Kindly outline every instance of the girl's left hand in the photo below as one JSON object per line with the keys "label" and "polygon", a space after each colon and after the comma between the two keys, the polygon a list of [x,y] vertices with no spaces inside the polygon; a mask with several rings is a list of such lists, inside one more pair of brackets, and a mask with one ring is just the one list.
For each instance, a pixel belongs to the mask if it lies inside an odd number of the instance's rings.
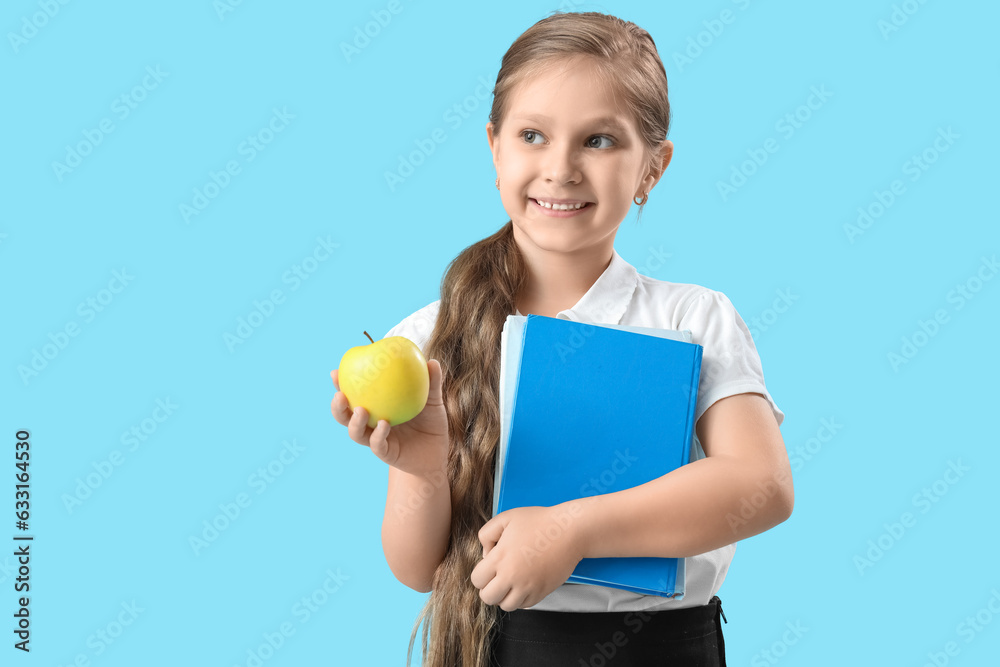
{"label": "girl's left hand", "polygon": [[551,507],[536,506],[515,508],[502,512],[491,519],[477,533],[483,546],[483,560],[478,563],[471,574],[471,581],[480,591],[480,597],[487,604],[497,604],[506,611],[533,606],[565,582],[583,557],[574,524],[579,518],[564,504]]}

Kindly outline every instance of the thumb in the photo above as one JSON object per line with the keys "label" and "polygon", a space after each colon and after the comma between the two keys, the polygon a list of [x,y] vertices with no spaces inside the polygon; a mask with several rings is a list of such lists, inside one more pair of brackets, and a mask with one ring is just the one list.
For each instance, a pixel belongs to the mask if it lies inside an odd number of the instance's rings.
{"label": "thumb", "polygon": [[430,359],[428,363],[429,384],[428,401],[436,404],[442,402],[442,382],[443,372],[440,363],[437,359]]}

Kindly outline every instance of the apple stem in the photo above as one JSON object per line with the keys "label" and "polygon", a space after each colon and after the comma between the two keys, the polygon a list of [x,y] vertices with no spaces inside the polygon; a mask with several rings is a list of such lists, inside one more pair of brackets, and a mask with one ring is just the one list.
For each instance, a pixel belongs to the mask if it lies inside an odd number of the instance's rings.
{"label": "apple stem", "polygon": [[366,332],[368,331],[363,331],[364,335],[368,337],[372,344],[373,342],[374,344],[374,340],[372,340],[371,336]]}

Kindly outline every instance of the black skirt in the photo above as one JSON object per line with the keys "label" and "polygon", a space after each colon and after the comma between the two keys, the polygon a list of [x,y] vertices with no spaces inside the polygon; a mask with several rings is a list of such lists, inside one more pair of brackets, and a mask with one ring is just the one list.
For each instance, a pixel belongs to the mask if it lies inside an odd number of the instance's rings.
{"label": "black skirt", "polygon": [[725,667],[725,649],[720,617],[724,620],[720,599],[715,595],[707,605],[673,610],[617,612],[562,612],[521,609],[510,612],[501,611],[500,624],[491,639],[491,666],[496,667],[635,667],[644,666],[697,667]]}

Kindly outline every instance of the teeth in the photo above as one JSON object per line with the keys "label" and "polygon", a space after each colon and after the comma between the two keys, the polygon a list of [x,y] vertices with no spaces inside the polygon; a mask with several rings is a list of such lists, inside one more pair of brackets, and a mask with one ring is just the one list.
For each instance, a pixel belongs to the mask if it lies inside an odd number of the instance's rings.
{"label": "teeth", "polygon": [[566,211],[571,210],[576,210],[584,206],[586,203],[568,204],[554,204],[536,199],[535,201],[540,205],[546,208],[557,210],[562,210]]}

